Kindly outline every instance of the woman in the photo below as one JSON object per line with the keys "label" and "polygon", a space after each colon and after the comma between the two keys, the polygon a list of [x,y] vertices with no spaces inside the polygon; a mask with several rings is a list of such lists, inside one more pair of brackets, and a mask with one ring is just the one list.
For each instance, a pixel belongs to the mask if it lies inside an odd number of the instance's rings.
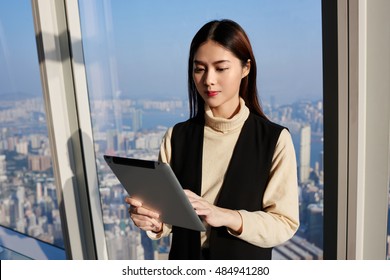
{"label": "woman", "polygon": [[136,226],[146,231],[150,238],[155,239],[167,236],[172,233],[172,243],[169,259],[271,259],[272,248],[290,239],[299,227],[296,159],[291,137],[287,129],[271,122],[265,117],[257,98],[256,73],[256,61],[247,35],[238,24],[230,20],[221,20],[208,22],[197,33],[191,43],[188,68],[188,82],[191,118],[185,122],[177,124],[168,130],[163,140],[160,152],[160,160],[169,163],[183,187],[192,205],[207,227],[207,231],[203,233],[163,224],[159,219],[158,213],[143,207],[141,202],[129,197],[125,199],[130,206],[130,216]]}

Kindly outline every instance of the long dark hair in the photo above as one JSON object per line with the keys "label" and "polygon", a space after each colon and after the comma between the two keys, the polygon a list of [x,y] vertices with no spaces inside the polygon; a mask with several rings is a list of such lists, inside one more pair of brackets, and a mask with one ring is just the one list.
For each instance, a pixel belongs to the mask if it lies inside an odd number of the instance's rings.
{"label": "long dark hair", "polygon": [[250,59],[250,71],[248,75],[242,79],[240,86],[239,94],[244,100],[250,111],[265,118],[266,117],[259,103],[257,92],[257,86],[256,82],[257,72],[256,62],[249,39],[245,32],[239,24],[231,20],[225,19],[221,20],[214,20],[207,23],[196,33],[191,43],[188,64],[188,88],[190,111],[190,117],[203,116],[204,112],[204,101],[197,90],[193,78],[193,64],[194,56],[199,47],[208,40],[212,40],[233,53],[241,62],[244,67]]}

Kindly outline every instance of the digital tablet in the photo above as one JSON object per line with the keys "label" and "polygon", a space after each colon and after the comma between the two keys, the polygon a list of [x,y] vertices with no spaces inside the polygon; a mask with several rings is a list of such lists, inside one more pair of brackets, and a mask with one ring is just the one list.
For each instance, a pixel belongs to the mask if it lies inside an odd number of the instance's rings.
{"label": "digital tablet", "polygon": [[108,165],[119,180],[130,196],[142,201],[144,207],[160,213],[160,218],[162,222],[176,226],[198,231],[205,231],[205,228],[200,218],[196,213],[184,192],[182,187],[171,168],[168,164],[156,161],[151,161],[107,155],[103,156]]}

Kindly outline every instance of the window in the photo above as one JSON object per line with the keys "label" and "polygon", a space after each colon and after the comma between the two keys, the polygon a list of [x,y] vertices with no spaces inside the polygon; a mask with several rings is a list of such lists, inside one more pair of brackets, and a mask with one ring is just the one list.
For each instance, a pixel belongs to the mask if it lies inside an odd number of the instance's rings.
{"label": "window", "polygon": [[[388,187],[388,158],[382,147],[388,145],[388,99],[388,64],[383,63],[388,55],[389,36],[384,36],[389,5],[384,2],[322,1],[322,20],[320,1],[244,1],[240,6],[234,1],[197,2],[184,4],[179,1],[155,2],[153,7],[131,1],[111,1],[70,0],[66,1],[32,1],[44,97],[42,97],[30,5],[25,0],[17,6],[11,3],[0,5],[0,259],[49,259],[66,258],[62,243],[67,246],[67,257],[77,259],[105,259],[107,246],[110,259],[132,259],[166,258],[169,247],[169,238],[153,243],[130,223],[123,199],[126,194],[104,164],[102,152],[156,159],[159,142],[166,128],[188,117],[186,90],[186,65],[188,45],[195,31],[208,20],[216,18],[233,18],[247,30],[253,44],[259,67],[259,87],[262,104],[270,118],[289,127],[293,135],[298,160],[301,197],[301,227],[293,240],[274,250],[274,258],[311,259],[322,258],[322,248],[326,247],[324,259],[381,258],[390,251],[390,195]],[[50,226],[51,217],[44,214],[57,197],[63,199],[58,209],[51,212],[56,221]],[[61,226],[58,211],[62,214],[63,236],[52,239],[54,224]],[[322,132],[322,102],[326,110],[326,132]],[[323,28],[324,51],[321,55],[321,24]],[[322,137],[325,133],[326,154],[322,153]],[[304,103],[297,95],[298,91],[307,99]],[[49,154],[52,168],[44,170],[48,163]],[[358,103],[359,98],[368,98],[366,103]],[[88,86],[85,82],[85,65],[87,70]],[[33,203],[45,197],[44,204]],[[383,238],[387,231],[386,251]],[[322,63],[324,68],[323,83],[321,77]],[[206,5],[211,8],[205,12],[202,8]],[[367,150],[359,149],[365,142]],[[322,160],[327,168],[323,174]],[[367,185],[370,191],[361,191]],[[326,211],[322,218],[324,202]]]}
{"label": "window", "polygon": [[[9,250],[8,243],[13,242],[21,246],[20,254],[24,254],[26,258],[34,258],[35,254],[29,255],[28,249],[31,243],[41,242],[40,247],[43,253],[37,257],[42,259],[50,256],[54,258],[64,258],[64,246],[56,188],[56,183],[54,179],[44,103],[39,73],[39,68],[31,6],[29,1],[13,2],[0,3],[0,223],[2,227],[0,235],[1,244],[0,258],[20,259],[24,257]],[[47,244],[51,244],[60,249],[53,255],[46,250]]]}
{"label": "window", "polygon": [[[106,153],[156,160],[161,139],[168,127],[188,117],[186,79],[187,58],[190,41],[198,28],[211,19],[230,18],[240,23],[249,34],[259,66],[259,86],[260,96],[267,115],[277,122],[288,127],[293,136],[298,161],[301,208],[301,226],[295,238],[274,250],[274,259],[321,259],[323,246],[323,143],[322,74],[321,1],[282,1],[277,3],[265,1],[245,1],[237,5],[236,1],[200,1],[190,3],[157,1],[151,6],[142,2],[99,2],[80,0],[79,4],[90,105],[104,225],[109,257],[113,259],[143,259],[166,258],[170,242],[167,238],[154,243],[131,223],[124,202],[126,193],[105,164],[102,155]],[[204,12],[203,7],[207,4],[209,12]]]}

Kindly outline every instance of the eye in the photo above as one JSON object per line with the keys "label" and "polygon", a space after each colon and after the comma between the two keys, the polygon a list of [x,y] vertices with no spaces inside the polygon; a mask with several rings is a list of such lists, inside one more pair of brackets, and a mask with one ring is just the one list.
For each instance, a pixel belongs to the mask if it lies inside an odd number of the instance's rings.
{"label": "eye", "polygon": [[206,70],[204,69],[206,68],[199,67],[195,67],[194,69],[194,73],[200,73]]}
{"label": "eye", "polygon": [[224,67],[226,68],[217,68],[216,70],[219,72],[223,72],[229,69],[230,68]]}

